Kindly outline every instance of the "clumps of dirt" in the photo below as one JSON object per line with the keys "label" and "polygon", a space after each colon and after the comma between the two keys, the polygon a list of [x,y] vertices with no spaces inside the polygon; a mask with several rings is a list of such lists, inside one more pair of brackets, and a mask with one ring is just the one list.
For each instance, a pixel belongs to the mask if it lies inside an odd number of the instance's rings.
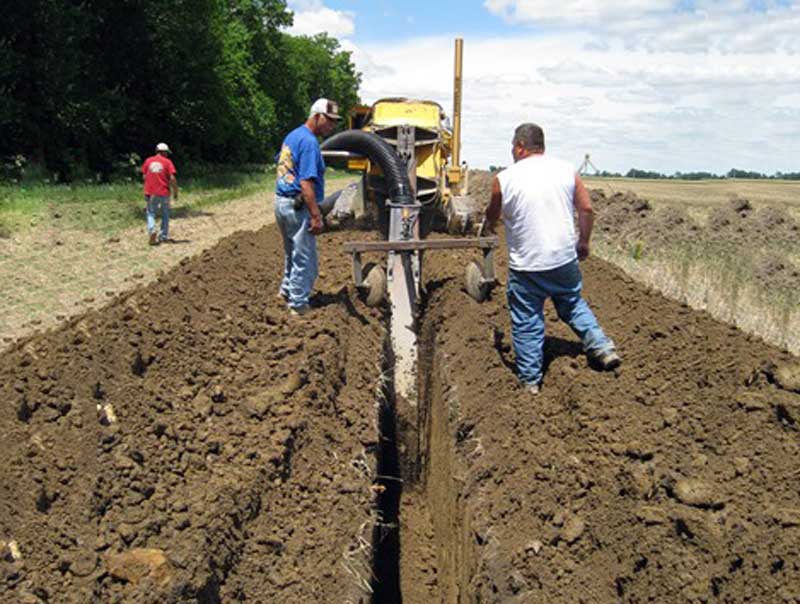
{"label": "clumps of dirt", "polygon": [[792,217],[784,209],[768,206],[759,209],[755,214],[754,219],[759,231],[781,239],[796,238],[800,233],[800,227]]}
{"label": "clumps of dirt", "polygon": [[298,602],[361,601],[369,587],[375,449],[378,441],[376,399],[381,379],[380,361],[385,337],[381,313],[362,304],[348,286],[351,260],[340,251],[344,233],[326,234],[316,306],[309,318],[291,318],[277,294],[283,255],[280,235],[274,225],[253,233],[238,233],[163,275],[155,284],[126,293],[101,312],[93,311],[52,332],[30,337],[4,353],[0,363],[0,542],[13,544],[18,556],[0,552],[0,602],[83,604],[89,602],[158,604],[242,601]]}
{"label": "clumps of dirt", "polygon": [[469,173],[469,194],[479,205],[482,211],[488,206],[491,196],[492,180],[497,172],[493,172],[482,170],[471,170]]}
{"label": "clumps of dirt", "polygon": [[769,254],[758,257],[755,261],[754,270],[754,274],[760,283],[770,284],[771,287],[775,287],[787,290],[796,288],[800,282],[800,271],[790,261],[776,254]]}
{"label": "clumps of dirt", "polygon": [[649,203],[632,193],[617,193],[607,198],[602,191],[592,190],[590,194],[594,205],[603,207],[603,222],[598,221],[598,228],[610,236],[618,236],[625,232],[631,234],[636,233],[652,214],[652,209]]}
{"label": "clumps of dirt", "polygon": [[794,219],[783,209],[767,206],[755,209],[749,200],[738,195],[732,195],[728,201],[710,212],[704,225],[697,224],[682,208],[670,205],[656,208],[632,192],[618,193],[608,196],[600,190],[592,190],[591,194],[597,217],[595,229],[602,240],[624,249],[633,257],[684,254],[689,247],[707,255],[709,260],[726,257],[729,264],[743,270],[769,291],[795,292],[798,286],[798,272],[786,255],[787,247],[796,246],[800,235],[800,229]]}
{"label": "clumps of dirt", "polygon": [[[449,489],[466,510],[458,516],[472,520],[462,540],[439,543],[448,557],[461,548],[471,549],[469,585],[461,584],[473,600],[489,603],[547,601],[557,604],[580,602],[800,602],[800,567],[796,545],[800,528],[800,495],[796,488],[800,399],[796,358],[678,303],[659,296],[599,259],[581,263],[587,300],[607,333],[615,340],[625,362],[613,373],[597,373],[588,364],[576,336],[558,318],[549,303],[546,309],[545,374],[541,395],[526,394],[514,374],[508,309],[501,291],[479,306],[462,291],[459,276],[466,255],[432,266],[427,273],[440,284],[432,294],[423,321],[423,334],[435,348],[443,380],[439,416],[451,438],[451,466],[440,466],[427,487]],[[506,279],[505,256],[498,255],[498,278]]]}
{"label": "clumps of dirt", "polygon": [[751,214],[753,209],[748,200],[739,196],[734,194],[730,198],[727,203],[721,206],[714,208],[710,213],[707,220],[707,226],[712,235],[730,237],[732,233],[744,233],[746,229],[746,221]]}
{"label": "clumps of dirt", "polygon": [[731,210],[741,215],[745,215],[751,211],[752,207],[749,201],[745,198],[735,193],[730,196],[728,204]]}
{"label": "clumps of dirt", "polygon": [[754,209],[748,200],[737,195],[732,195],[727,204],[713,209],[709,215],[707,223],[707,236],[712,239],[725,239],[732,242],[739,243],[790,241],[796,238],[800,232],[797,224],[791,216],[783,209],[770,206]]}
{"label": "clumps of dirt", "polygon": [[590,193],[593,204],[599,216],[596,222],[598,231],[610,239],[651,244],[659,244],[685,241],[694,237],[699,228],[687,213],[681,209],[670,206],[656,209],[646,200],[631,192],[617,193],[610,196],[599,190],[592,190]]}
{"label": "clumps of dirt", "polygon": [[742,242],[788,240],[797,237],[799,230],[797,223],[785,210],[770,206],[754,209],[749,200],[733,194],[726,204],[715,208],[710,212],[705,225],[701,227],[681,208],[667,205],[656,210],[649,201],[638,197],[634,192],[616,193],[609,196],[600,190],[591,190],[590,194],[594,205],[599,215],[597,222],[598,230],[614,238],[639,237],[656,240],[680,240],[688,236],[710,239],[725,239],[732,242]]}

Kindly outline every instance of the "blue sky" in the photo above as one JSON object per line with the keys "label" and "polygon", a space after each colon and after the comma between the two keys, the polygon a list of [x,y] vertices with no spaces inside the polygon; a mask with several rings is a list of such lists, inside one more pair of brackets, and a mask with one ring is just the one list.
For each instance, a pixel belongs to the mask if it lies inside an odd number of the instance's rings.
{"label": "blue sky", "polygon": [[367,104],[387,95],[433,99],[452,112],[453,37],[464,37],[463,156],[475,167],[509,163],[509,140],[515,126],[524,121],[540,122],[548,136],[548,150],[578,164],[587,152],[600,169],[624,172],[633,167],[668,172],[702,170],[725,172],[732,167],[765,171],[800,171],[800,0],[560,0],[489,0],[469,2],[403,2],[347,0],[289,0],[295,15],[294,33],[309,34],[325,31],[338,38],[363,74],[361,97]]}
{"label": "blue sky", "polygon": [[379,0],[375,2],[360,0],[339,0],[326,2],[326,6],[335,10],[351,12],[354,16],[355,28],[353,39],[357,42],[375,42],[446,34],[467,36],[472,35],[488,36],[493,35],[503,35],[514,29],[523,29],[505,23],[501,17],[490,15],[480,2],[444,2],[413,0],[402,2]]}

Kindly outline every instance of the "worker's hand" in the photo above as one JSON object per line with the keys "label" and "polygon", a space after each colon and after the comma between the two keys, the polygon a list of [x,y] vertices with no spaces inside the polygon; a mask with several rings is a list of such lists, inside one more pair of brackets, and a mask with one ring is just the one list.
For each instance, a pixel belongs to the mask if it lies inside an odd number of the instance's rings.
{"label": "worker's hand", "polygon": [[590,254],[590,250],[589,243],[580,241],[576,245],[576,250],[579,260],[582,261],[588,258]]}
{"label": "worker's hand", "polygon": [[317,212],[312,214],[310,220],[310,225],[308,230],[312,233],[316,235],[320,234],[323,229],[323,224],[322,217],[321,213]]}

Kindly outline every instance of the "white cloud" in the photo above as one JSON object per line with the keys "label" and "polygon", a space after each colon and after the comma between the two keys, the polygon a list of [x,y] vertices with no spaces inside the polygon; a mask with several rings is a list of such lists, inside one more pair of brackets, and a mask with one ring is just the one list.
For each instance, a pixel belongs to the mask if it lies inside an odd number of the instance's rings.
{"label": "white cloud", "polygon": [[674,0],[563,0],[557,3],[550,0],[486,0],[483,5],[492,13],[502,17],[511,23],[523,23],[546,24],[551,23],[574,24],[588,24],[600,19],[614,19],[623,18],[631,14],[656,13],[671,10],[675,4]]}
{"label": "white cloud", "polygon": [[762,0],[758,3],[746,0],[696,0],[689,4],[676,0],[565,0],[558,4],[543,0],[485,0],[484,5],[489,12],[515,25],[528,25],[540,28],[557,27],[594,33],[596,38],[589,42],[589,49],[597,49],[614,38],[629,49],[639,49],[651,52],[668,52],[695,53],[713,50],[725,53],[740,52],[766,52],[780,50],[785,52],[800,53],[800,3],[794,2],[790,4],[776,0]]}
{"label": "white cloud", "polygon": [[351,57],[364,78],[376,79],[381,77],[388,78],[395,76],[397,72],[396,66],[385,64],[377,64],[371,55],[350,40],[346,39],[340,41],[341,49],[351,53]]}
{"label": "white cloud", "polygon": [[[800,154],[798,127],[800,112],[800,56],[779,45],[769,48],[747,42],[745,51],[732,44],[725,52],[718,49],[674,51],[659,45],[626,45],[624,40],[609,36],[605,45],[591,45],[598,39],[597,32],[574,30],[567,35],[556,32],[492,40],[465,39],[463,113],[463,155],[470,164],[479,167],[510,163],[510,140],[514,127],[524,121],[538,121],[546,130],[549,150],[578,164],[588,151],[598,168],[624,172],[633,167],[669,172],[699,170],[724,172],[734,166],[770,172],[796,170],[795,158]],[[353,59],[365,75],[360,95],[368,103],[390,95],[435,99],[451,114],[453,42],[451,38],[437,37],[360,46]],[[708,31],[729,31],[712,20]]]}
{"label": "white cloud", "polygon": [[322,0],[290,0],[287,5],[294,13],[294,24],[286,31],[295,35],[312,35],[325,32],[334,37],[343,37],[352,35],[355,31],[355,17],[353,13],[346,11],[337,11],[324,6]]}

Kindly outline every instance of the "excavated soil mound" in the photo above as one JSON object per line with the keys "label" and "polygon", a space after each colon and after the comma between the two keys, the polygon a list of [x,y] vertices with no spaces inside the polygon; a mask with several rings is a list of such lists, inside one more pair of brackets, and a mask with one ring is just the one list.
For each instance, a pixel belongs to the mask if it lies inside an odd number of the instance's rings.
{"label": "excavated soil mound", "polygon": [[719,239],[724,238],[739,244],[745,243],[784,242],[795,242],[800,234],[800,228],[792,217],[783,209],[770,206],[766,206],[754,210],[747,199],[733,195],[727,204],[714,209],[710,214],[708,220],[708,237]]}
{"label": "excavated soil mound", "polygon": [[691,240],[699,235],[700,228],[684,210],[671,206],[654,209],[650,203],[631,192],[613,194],[609,197],[599,190],[592,190],[590,194],[597,214],[597,230],[605,237],[613,240],[646,242],[654,245],[677,244]]}
{"label": "excavated soil mound", "polygon": [[734,245],[770,242],[795,241],[800,233],[800,228],[791,216],[783,209],[770,206],[765,206],[755,210],[747,199],[735,195],[724,205],[715,208],[710,212],[705,225],[697,225],[685,211],[674,206],[666,206],[655,211],[648,201],[631,192],[618,193],[608,196],[601,190],[592,190],[590,194],[595,208],[598,212],[598,230],[611,238],[622,239],[636,237],[649,241],[665,243],[670,242],[680,243],[692,238],[703,238],[713,241],[723,241]]}
{"label": "excavated soil mound", "polygon": [[[406,590],[403,598],[389,588],[381,604],[439,602],[523,603],[716,602],[800,602],[800,492],[797,487],[800,446],[800,368],[796,359],[654,293],[597,259],[583,264],[588,300],[626,361],[616,373],[600,373],[588,367],[578,341],[547,306],[546,372],[542,394],[532,399],[514,376],[508,312],[501,287],[485,304],[476,304],[461,288],[468,252],[431,252],[424,257],[427,291],[421,323],[420,398],[417,417],[387,418],[389,405],[377,405],[391,389],[384,367],[385,316],[364,306],[350,288],[350,261],[340,250],[344,240],[374,236],[369,232],[325,234],[320,241],[322,269],[314,314],[291,320],[275,296],[282,262],[281,243],[274,226],[252,233],[238,233],[144,287],[51,333],[32,337],[6,352],[0,362],[0,456],[0,602],[69,603],[370,602],[370,590],[388,577]],[[376,494],[402,483],[399,521],[376,511]],[[372,578],[372,538],[377,546],[394,540],[400,550],[382,560],[378,577]],[[505,249],[498,254],[498,277],[506,282]],[[651,212],[621,201],[635,215]],[[384,474],[402,466],[404,478]],[[380,448],[392,459],[374,460]]]}
{"label": "excavated soil mound", "polygon": [[[467,601],[487,603],[750,602],[800,602],[800,491],[797,487],[800,449],[800,366],[798,360],[685,306],[656,295],[601,260],[583,262],[586,297],[608,334],[616,341],[625,363],[614,373],[601,373],[588,366],[578,340],[547,303],[546,372],[541,395],[533,398],[520,387],[514,375],[508,311],[501,288],[488,303],[476,304],[462,290],[457,265],[466,260],[454,257],[428,272],[434,283],[424,320],[425,355],[434,373],[429,425],[445,424],[451,445],[449,455],[430,443],[427,453],[427,488],[435,501],[449,490],[461,509],[453,516],[471,519],[470,527],[440,546],[440,552],[456,551],[471,584],[459,586]],[[505,266],[498,274],[505,281]]]}
{"label": "excavated soil mound", "polygon": [[681,208],[666,206],[655,210],[648,201],[640,198],[632,192],[618,193],[608,196],[600,190],[592,190],[591,195],[597,214],[597,233],[603,240],[628,249],[635,255],[643,253],[657,254],[671,250],[694,248],[698,254],[708,254],[712,246],[715,253],[731,257],[736,265],[747,266],[750,277],[757,280],[765,289],[793,292],[800,281],[800,270],[785,256],[787,247],[796,246],[800,233],[800,227],[784,209],[768,206],[755,210],[747,199],[735,195],[725,204],[710,211],[705,225],[699,225]]}
{"label": "excavated soil mound", "polygon": [[376,399],[380,388],[380,361],[385,336],[380,312],[365,307],[349,289],[350,262],[339,250],[344,234],[324,235],[322,245],[336,252],[323,254],[316,309],[309,319],[290,318],[277,294],[283,247],[274,226],[252,233],[238,233],[164,275],[157,283],[122,296],[102,312],[92,312],[54,332],[30,338],[4,353],[0,366],[0,458],[0,602],[86,603],[351,602],[365,601],[369,585],[375,448],[378,440]]}
{"label": "excavated soil mound", "polygon": [[492,179],[495,173],[481,170],[471,170],[469,173],[469,195],[478,203],[481,208],[485,208],[488,204],[491,196],[491,191]]}

